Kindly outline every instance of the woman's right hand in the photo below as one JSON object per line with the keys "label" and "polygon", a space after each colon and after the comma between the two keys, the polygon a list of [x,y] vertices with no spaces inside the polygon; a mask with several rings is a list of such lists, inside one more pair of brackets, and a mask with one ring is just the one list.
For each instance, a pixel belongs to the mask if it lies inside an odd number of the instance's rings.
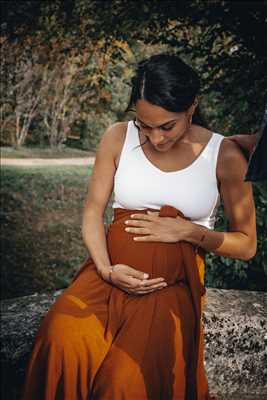
{"label": "woman's right hand", "polygon": [[161,277],[160,278],[148,279],[148,275],[129,266],[124,264],[115,264],[112,271],[109,275],[111,280],[111,283],[122,290],[130,294],[141,295],[147,294],[163,288],[167,286],[165,279]]}

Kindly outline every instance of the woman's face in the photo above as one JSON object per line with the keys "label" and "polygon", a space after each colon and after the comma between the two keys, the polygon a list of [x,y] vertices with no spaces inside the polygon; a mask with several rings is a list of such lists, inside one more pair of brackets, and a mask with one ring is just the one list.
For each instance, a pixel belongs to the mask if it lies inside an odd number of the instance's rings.
{"label": "woman's face", "polygon": [[136,104],[136,124],[140,130],[140,131],[150,142],[155,149],[162,152],[168,151],[176,142],[185,137],[189,130],[190,126],[190,119],[193,110],[191,106],[186,112],[170,112],[163,108],[152,104],[142,99],[139,99]]}

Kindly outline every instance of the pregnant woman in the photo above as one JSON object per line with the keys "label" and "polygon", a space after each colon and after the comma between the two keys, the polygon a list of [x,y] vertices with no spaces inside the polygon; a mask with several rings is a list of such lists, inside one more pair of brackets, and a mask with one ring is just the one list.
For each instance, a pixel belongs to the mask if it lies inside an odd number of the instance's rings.
{"label": "pregnant woman", "polygon": [[[247,167],[246,161],[237,145],[203,126],[198,109],[199,78],[195,72],[175,55],[162,53],[140,62],[135,75],[128,109],[134,108],[135,116],[131,121],[114,123],[104,134],[98,149],[85,207],[82,227],[83,237],[90,255],[72,281],[55,302],[43,320],[36,337],[28,368],[24,391],[24,400],[149,400],[211,400],[203,361],[203,334],[201,314],[205,290],[204,283],[205,252],[210,251],[216,254],[245,260],[254,256],[256,248],[255,212],[251,184],[242,180]],[[229,221],[229,232],[214,231],[215,214],[221,198],[224,203],[224,208]],[[106,233],[104,228],[103,215],[113,189],[115,197],[113,202],[114,218]]]}

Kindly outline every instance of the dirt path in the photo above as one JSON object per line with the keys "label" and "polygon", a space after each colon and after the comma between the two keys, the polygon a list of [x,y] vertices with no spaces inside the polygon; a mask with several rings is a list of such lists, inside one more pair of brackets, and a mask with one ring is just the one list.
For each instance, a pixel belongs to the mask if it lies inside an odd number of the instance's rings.
{"label": "dirt path", "polygon": [[30,158],[26,159],[12,158],[1,158],[1,165],[6,166],[40,166],[67,165],[80,166],[93,165],[95,160],[95,157],[89,157],[87,158],[78,158],[52,159],[34,158],[30,159]]}

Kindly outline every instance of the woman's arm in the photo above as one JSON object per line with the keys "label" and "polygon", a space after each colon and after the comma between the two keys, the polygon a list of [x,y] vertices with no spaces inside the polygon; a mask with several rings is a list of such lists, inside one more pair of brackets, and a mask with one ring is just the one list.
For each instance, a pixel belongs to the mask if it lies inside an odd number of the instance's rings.
{"label": "woman's arm", "polygon": [[247,163],[242,153],[236,144],[229,140],[224,139],[221,146],[218,158],[217,169],[217,175],[221,197],[224,204],[224,210],[229,222],[229,232],[224,232],[214,231],[204,228],[199,225],[191,226],[191,230],[188,230],[186,240],[218,255],[247,260],[251,258],[255,255],[257,246],[255,205],[254,204],[252,187],[251,183],[242,181],[247,169]]}
{"label": "woman's arm", "polygon": [[88,187],[88,193],[85,201],[82,224],[82,234],[84,242],[89,251],[98,271],[102,272],[107,275],[111,264],[108,254],[106,242],[106,236],[104,226],[104,215],[105,209],[112,192],[114,176],[116,170],[114,160],[118,150],[121,141],[119,136],[121,136],[122,124],[118,123],[109,127],[103,135],[97,151],[94,167]]}
{"label": "woman's arm", "polygon": [[253,257],[256,251],[256,226],[255,209],[251,184],[242,180],[247,167],[246,161],[241,151],[235,143],[225,139],[221,145],[217,165],[217,177],[226,215],[229,221],[229,232],[221,232],[208,229],[178,216],[175,218],[159,217],[157,212],[153,212],[145,214],[138,214],[132,215],[128,221],[125,221],[126,227],[126,231],[140,235],[133,238],[133,240],[142,241],[153,241],[168,242],[187,241],[215,254],[225,256],[247,260]]}

